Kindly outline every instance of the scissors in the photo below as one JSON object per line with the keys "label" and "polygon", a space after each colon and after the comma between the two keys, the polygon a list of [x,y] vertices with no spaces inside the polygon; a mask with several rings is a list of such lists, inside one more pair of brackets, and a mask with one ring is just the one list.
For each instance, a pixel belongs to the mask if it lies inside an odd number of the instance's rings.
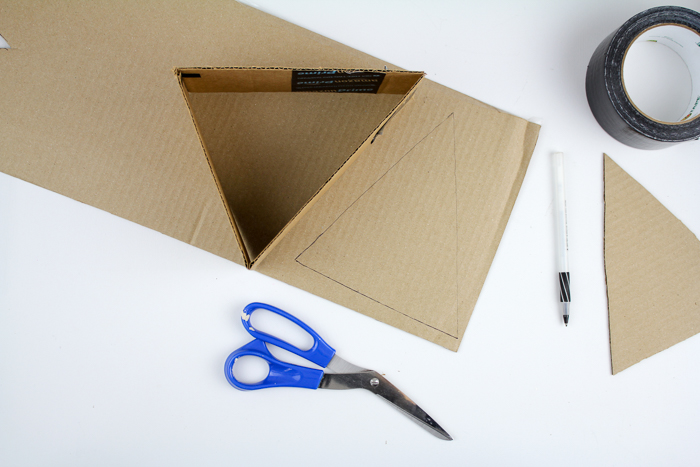
{"label": "scissors", "polygon": [[[242,324],[254,340],[232,352],[225,362],[225,376],[230,384],[239,390],[255,390],[276,387],[295,387],[313,389],[365,389],[383,398],[421,426],[442,440],[452,440],[451,436],[432,418],[416,404],[380,374],[375,371],[362,368],[345,361],[336,354],[334,349],[328,344],[310,327],[294,316],[271,305],[255,302],[246,306],[242,313]],[[267,310],[285,318],[305,330],[313,339],[313,344],[309,350],[302,350],[283,340],[251,327],[251,315],[258,309]],[[250,384],[241,382],[234,377],[233,368],[237,359],[244,356],[253,356],[265,360],[269,366],[268,375],[259,382]],[[322,370],[300,366],[281,361],[273,356],[265,344],[271,344],[291,352],[326,369]]]}

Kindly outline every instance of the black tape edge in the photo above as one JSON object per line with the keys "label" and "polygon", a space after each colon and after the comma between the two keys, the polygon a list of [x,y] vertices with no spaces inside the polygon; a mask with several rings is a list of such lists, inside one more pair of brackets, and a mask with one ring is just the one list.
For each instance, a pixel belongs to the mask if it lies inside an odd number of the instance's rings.
{"label": "black tape edge", "polygon": [[700,13],[686,8],[673,6],[665,6],[648,9],[634,16],[603,40],[594,53],[589,63],[586,78],[586,92],[589,105],[598,123],[613,137],[624,144],[641,149],[658,149],[685,141],[700,139],[700,118],[695,118],[685,123],[664,124],[649,118],[637,110],[626,95],[622,82],[622,63],[626,51],[637,36],[651,27],[663,24],[674,24],[684,26],[700,34]]}
{"label": "black tape edge", "polygon": [[[377,94],[386,76],[387,72],[378,70],[374,71],[364,70],[356,71],[337,69],[320,69],[316,70],[300,69],[293,69],[291,82],[292,92],[327,92],[340,93],[344,92],[368,94]],[[308,78],[298,75],[305,72],[335,72],[339,74],[338,76],[347,77],[351,77],[354,75],[360,77],[368,75],[379,75],[378,81],[370,87],[366,87],[361,91],[349,91],[345,89],[354,87],[363,88],[363,85],[358,86],[348,85],[329,85],[328,87],[321,85],[305,85],[304,81]],[[320,75],[315,79],[322,79],[328,76]],[[314,79],[311,75],[308,79]]]}

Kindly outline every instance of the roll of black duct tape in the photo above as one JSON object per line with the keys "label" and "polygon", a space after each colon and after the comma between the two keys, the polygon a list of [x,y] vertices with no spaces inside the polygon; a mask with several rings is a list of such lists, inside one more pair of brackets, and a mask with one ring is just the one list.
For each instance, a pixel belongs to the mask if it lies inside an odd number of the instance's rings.
{"label": "roll of black duct tape", "polygon": [[[650,9],[635,15],[605,39],[595,51],[589,63],[586,78],[586,91],[589,105],[598,123],[614,138],[629,146],[642,149],[658,149],[685,141],[700,139],[700,13],[681,7],[665,6]],[[691,77],[692,95],[686,110],[678,121],[659,121],[645,114],[632,102],[625,88],[623,69],[625,56],[632,44],[638,40],[649,40],[665,45],[675,51],[686,63]]]}

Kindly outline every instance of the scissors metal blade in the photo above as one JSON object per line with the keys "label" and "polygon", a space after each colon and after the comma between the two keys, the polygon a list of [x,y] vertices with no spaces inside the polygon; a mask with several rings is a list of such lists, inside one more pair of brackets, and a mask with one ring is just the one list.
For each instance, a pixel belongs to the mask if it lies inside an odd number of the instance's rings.
{"label": "scissors metal blade", "polygon": [[326,371],[329,373],[358,373],[368,371],[367,369],[359,367],[343,359],[336,354],[335,354],[330,361],[326,367]]}
{"label": "scissors metal blade", "polygon": [[336,374],[325,373],[318,388],[340,390],[362,388],[370,391],[386,400],[415,422],[439,438],[445,440],[453,439],[437,422],[402,392],[376,371],[366,370],[361,372]]}

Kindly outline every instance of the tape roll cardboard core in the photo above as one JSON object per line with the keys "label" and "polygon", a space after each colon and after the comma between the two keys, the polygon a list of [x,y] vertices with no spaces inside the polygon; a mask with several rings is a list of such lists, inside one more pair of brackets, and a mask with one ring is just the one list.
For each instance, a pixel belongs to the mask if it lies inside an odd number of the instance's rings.
{"label": "tape roll cardboard core", "polygon": [[[694,54],[695,48],[700,55],[700,34],[685,27],[669,24],[649,27],[633,40],[625,53],[622,65],[622,81],[625,92],[630,101],[642,114],[651,119],[666,124],[677,124],[700,117],[700,61]],[[645,52],[647,57],[637,56]]]}
{"label": "tape roll cardboard core", "polygon": [[[591,58],[586,75],[586,93],[590,107],[596,119],[606,132],[622,143],[641,149],[657,149],[681,142],[700,139],[700,13],[685,8],[668,6],[649,9],[634,16],[606,38],[598,47]],[[646,93],[635,90],[636,83],[643,81],[649,77],[635,75],[633,62],[627,62],[633,47],[652,44],[656,47],[666,47],[655,52],[673,52],[665,57],[681,71],[670,74],[672,83],[668,88],[646,89]],[[655,99],[664,106],[677,109],[675,113],[661,112],[647,106]],[[668,96],[666,103],[661,96],[665,90]],[[684,86],[682,75],[686,75]]]}

